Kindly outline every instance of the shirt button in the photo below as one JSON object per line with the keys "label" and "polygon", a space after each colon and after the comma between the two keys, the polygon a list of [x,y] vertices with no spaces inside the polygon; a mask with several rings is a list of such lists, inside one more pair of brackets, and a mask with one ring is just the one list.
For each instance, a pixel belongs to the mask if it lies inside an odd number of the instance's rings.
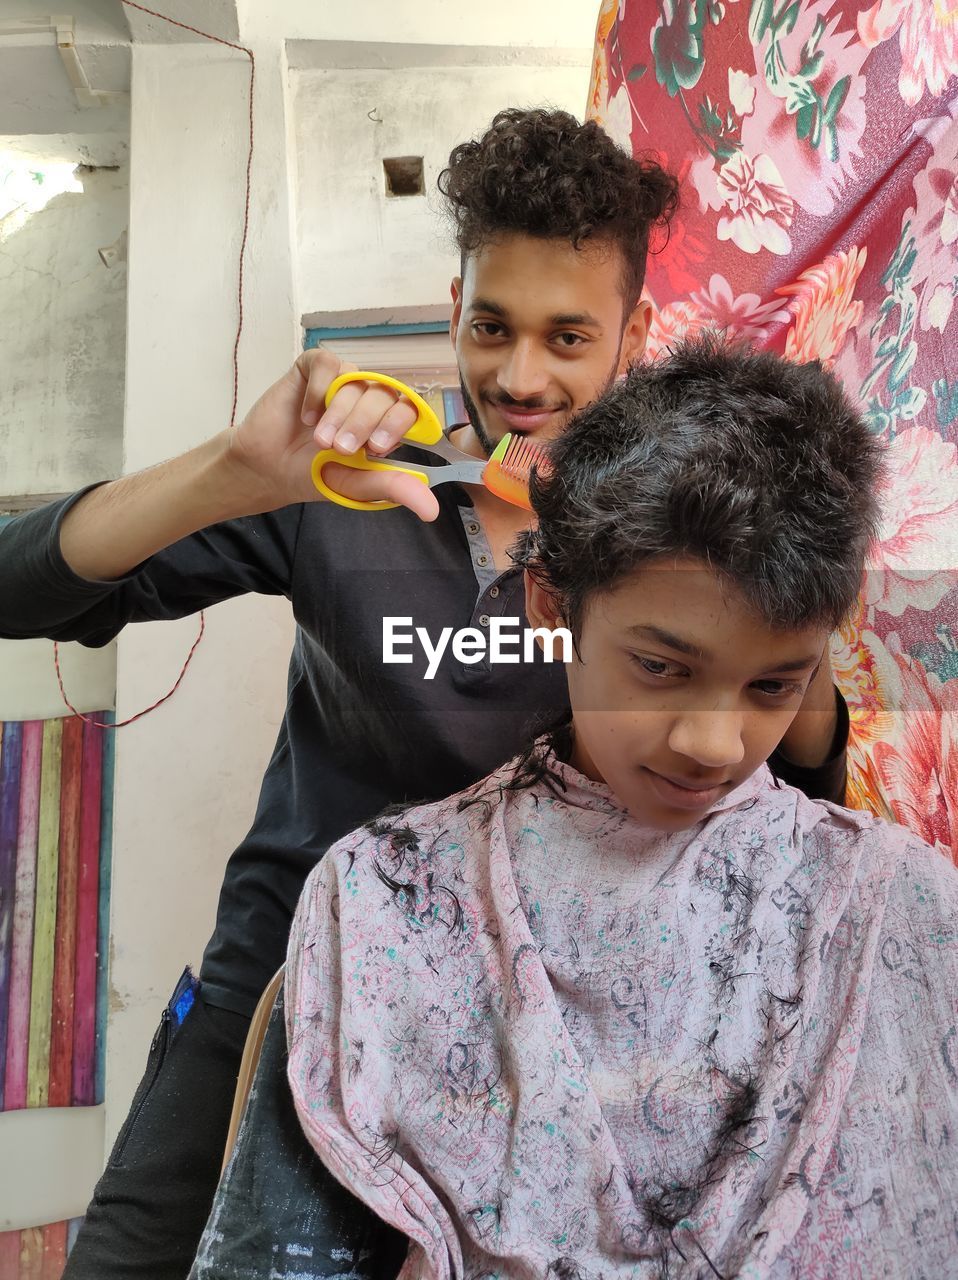
{"label": "shirt button", "polygon": [[500,593],[500,588],[497,586],[492,586],[489,591],[490,597],[494,599],[498,597]]}
{"label": "shirt button", "polygon": [[489,615],[485,614],[481,614],[479,618],[479,622],[481,626],[488,626],[490,621]]}
{"label": "shirt button", "polygon": [[479,524],[475,522],[468,523],[467,529],[468,533],[474,535],[480,533],[480,528]]}
{"label": "shirt button", "polygon": [[486,553],[481,553],[477,558],[477,562],[479,566],[484,567],[489,564],[489,557]]}

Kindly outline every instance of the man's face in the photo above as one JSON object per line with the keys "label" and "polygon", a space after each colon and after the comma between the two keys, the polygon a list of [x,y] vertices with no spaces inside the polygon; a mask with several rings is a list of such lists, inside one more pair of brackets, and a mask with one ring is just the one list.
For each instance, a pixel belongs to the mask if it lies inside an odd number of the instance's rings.
{"label": "man's face", "polygon": [[622,292],[623,265],[618,248],[601,244],[577,250],[566,240],[540,239],[518,234],[501,237],[466,259],[464,278],[454,281],[451,335],[455,346],[465,402],[473,428],[485,451],[490,452],[506,432],[544,440],[558,437],[573,414],[598,398],[644,349],[649,319],[648,304],[642,303],[626,315]]}
{"label": "man's face", "polygon": [[[607,783],[623,806],[641,823],[665,831],[679,831],[695,824],[767,759],[787,731],[821,659],[828,636],[827,628],[775,632],[758,617],[739,593],[698,560],[682,558],[655,561],[632,574],[613,591],[588,601],[582,624],[578,653],[567,668],[575,735],[574,765],[589,778]],[[553,599],[527,577],[527,606],[532,625],[557,626]]]}

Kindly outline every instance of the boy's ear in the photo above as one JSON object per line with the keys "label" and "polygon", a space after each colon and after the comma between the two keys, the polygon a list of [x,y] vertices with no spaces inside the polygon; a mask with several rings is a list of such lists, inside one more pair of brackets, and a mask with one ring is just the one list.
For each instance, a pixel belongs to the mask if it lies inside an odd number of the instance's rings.
{"label": "boy's ear", "polygon": [[[545,587],[541,583],[527,568],[524,573],[526,615],[532,628],[545,628],[552,630],[564,625],[555,595]],[[541,647],[541,638],[537,637]]]}
{"label": "boy's ear", "polygon": [[453,303],[453,309],[450,324],[450,337],[453,347],[455,347],[459,327],[461,319],[463,294],[461,277],[457,276],[451,282],[450,291]]}
{"label": "boy's ear", "polygon": [[641,358],[645,350],[652,316],[652,308],[650,302],[641,298],[626,321],[621,345],[617,376],[624,374],[630,366]]}

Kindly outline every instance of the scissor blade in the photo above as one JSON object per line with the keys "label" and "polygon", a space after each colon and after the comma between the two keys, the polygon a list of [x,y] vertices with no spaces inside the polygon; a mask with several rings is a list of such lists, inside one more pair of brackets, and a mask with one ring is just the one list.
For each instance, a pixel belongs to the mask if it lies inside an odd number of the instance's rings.
{"label": "scissor blade", "polygon": [[[472,455],[466,453],[454,445],[444,433],[439,440],[430,445],[420,444],[415,446],[437,455],[452,463],[461,463],[471,459]],[[480,462],[480,466],[485,465]]]}
{"label": "scissor blade", "polygon": [[431,485],[449,482],[456,482],[466,484],[482,484],[483,473],[487,464],[479,460],[461,461],[463,456],[460,452],[460,462],[454,462],[447,466],[436,468],[423,468],[429,473]]}

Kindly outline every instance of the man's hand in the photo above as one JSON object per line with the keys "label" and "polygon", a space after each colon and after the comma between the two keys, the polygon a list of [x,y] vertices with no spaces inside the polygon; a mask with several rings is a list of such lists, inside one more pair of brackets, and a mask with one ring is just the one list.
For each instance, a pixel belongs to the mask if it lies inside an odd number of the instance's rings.
{"label": "man's hand", "polygon": [[[394,449],[417,419],[413,405],[382,384],[349,383],[341,389],[326,409],[325,398],[330,384],[342,373],[356,369],[321,348],[302,353],[290,370],[259,399],[241,423],[228,433],[228,458],[236,474],[237,491],[250,493],[246,504],[262,512],[297,502],[321,500],[309,473],[316,451],[331,448],[348,455],[365,446],[371,454],[382,456]],[[347,496],[366,501],[384,500],[403,504],[425,520],[435,519],[439,509],[434,495],[421,482],[403,474],[368,473],[332,466],[326,472],[329,485]]]}
{"label": "man's hand", "polygon": [[818,670],[807,690],[799,711],[781,742],[778,750],[792,763],[807,767],[819,767],[829,759],[837,725],[835,694],[829,657],[826,651]]}
{"label": "man's hand", "polygon": [[[311,464],[317,452],[330,444],[346,455],[369,443],[373,453],[388,453],[416,421],[416,409],[382,385],[346,384],[324,412],[325,395],[333,379],[354,367],[319,349],[302,353],[290,370],[259,399],[241,423],[177,458],[101,486],[84,495],[66,514],[59,541],[67,565],[86,580],[115,580],[177,540],[217,522],[272,511],[299,502],[323,500],[311,480]],[[417,479],[401,473],[362,472],[331,464],[325,473],[330,486],[356,500],[393,502],[407,507],[423,520],[434,520],[440,511],[435,495]]]}

